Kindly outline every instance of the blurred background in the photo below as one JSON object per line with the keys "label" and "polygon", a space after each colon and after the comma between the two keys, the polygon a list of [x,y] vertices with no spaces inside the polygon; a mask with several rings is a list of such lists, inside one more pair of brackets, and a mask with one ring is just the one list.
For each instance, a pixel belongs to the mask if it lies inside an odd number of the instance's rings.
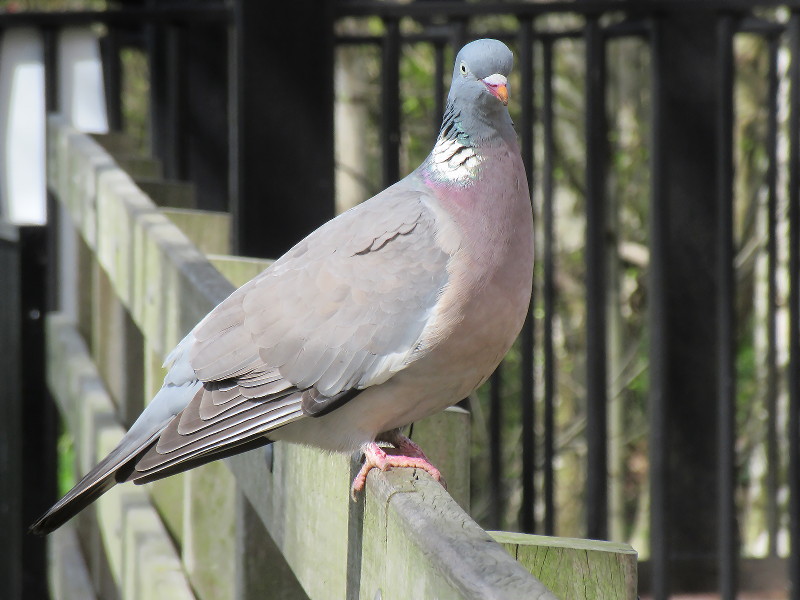
{"label": "blurred background", "polygon": [[[19,224],[46,223],[44,111],[60,110],[82,131],[123,131],[130,151],[160,159],[165,177],[196,184],[195,207],[232,213],[234,249],[245,256],[275,257],[328,218],[364,200],[412,170],[424,159],[436,138],[455,51],[472,38],[495,37],[507,42],[516,55],[509,102],[529,175],[535,218],[537,252],[531,313],[518,343],[489,383],[463,404],[472,414],[471,515],[485,528],[624,541],[639,551],[641,589],[660,598],[679,591],[716,593],[719,597],[800,598],[798,315],[798,211],[800,2],[645,0],[552,2],[346,1],[276,3],[235,2],[64,2],[43,0],[0,2],[0,140],[0,218]],[[58,448],[68,458],[71,440],[64,434]],[[62,489],[73,475],[62,468]]]}

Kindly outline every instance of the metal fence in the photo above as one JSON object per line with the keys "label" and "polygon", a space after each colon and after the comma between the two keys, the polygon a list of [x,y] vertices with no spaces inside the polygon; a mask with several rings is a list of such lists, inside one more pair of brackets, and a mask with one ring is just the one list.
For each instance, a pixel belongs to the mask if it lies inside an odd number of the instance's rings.
{"label": "metal fence", "polygon": [[[442,114],[449,52],[471,38],[478,19],[499,15],[515,19],[514,26],[481,31],[513,45],[519,74],[517,129],[539,219],[535,318],[528,318],[522,335],[520,396],[522,467],[520,529],[551,534],[555,532],[557,363],[554,336],[558,289],[555,279],[555,167],[554,59],[563,40],[582,41],[584,49],[585,326],[586,334],[585,381],[586,454],[585,537],[608,537],[608,294],[609,138],[606,49],[613,39],[636,37],[648,47],[650,67],[648,330],[649,402],[650,559],[642,568],[643,589],[662,599],[672,591],[717,588],[725,599],[750,585],[750,566],[739,563],[736,443],[737,347],[734,196],[735,39],[743,34],[763,37],[768,44],[766,170],[768,229],[763,248],[768,260],[767,357],[770,375],[764,401],[768,417],[769,554],[777,558],[781,511],[777,498],[782,477],[791,491],[788,512],[791,554],[785,571],[794,575],[791,598],[800,599],[800,284],[800,2],[682,0],[515,3],[431,1],[400,4],[366,1],[292,2],[279,20],[258,2],[157,4],[105,12],[0,15],[0,29],[32,24],[45,30],[49,110],[56,109],[54,36],[60,27],[78,23],[102,23],[110,126],[122,127],[120,49],[132,45],[147,50],[150,75],[151,147],[170,177],[197,182],[200,207],[231,210],[239,253],[274,256],[333,214],[333,56],[337,45],[370,45],[380,49],[380,177],[384,186],[401,177],[402,110],[400,92],[402,51],[410,44],[431,44],[435,51],[435,113]],[[496,374],[491,383],[492,519],[499,519],[504,497],[499,423],[505,377]],[[780,244],[788,247],[788,369],[778,369],[776,317]],[[335,35],[335,23],[347,17],[375,17],[382,23],[380,35]],[[777,417],[781,373],[787,373],[788,423],[782,425]],[[550,14],[577,14],[578,26],[553,30],[545,21]],[[780,84],[789,84],[788,127],[780,128]],[[788,244],[775,228],[779,218],[789,224]],[[788,159],[780,162],[780,137],[788,138]],[[778,198],[785,183],[788,211],[783,215]],[[780,56],[791,59],[787,77],[781,76]],[[789,448],[788,461],[779,454],[783,441]],[[544,384],[534,385],[536,364]]]}
{"label": "metal fence", "polygon": [[17,226],[0,220],[0,348],[0,369],[4,378],[4,398],[0,405],[0,521],[4,532],[4,543],[0,552],[4,590],[12,598],[22,597],[22,589],[30,597],[44,597],[46,593],[46,564],[44,540],[27,535],[24,524],[33,518],[55,498],[56,415],[48,398],[44,378],[43,320],[45,308],[45,280],[47,247],[44,228],[40,226]]}
{"label": "metal fence", "polygon": [[[800,574],[798,515],[798,334],[798,158],[798,15],[763,18],[765,7],[798,8],[787,3],[666,1],[509,4],[416,3],[402,6],[365,2],[339,4],[339,15],[381,15],[386,33],[378,40],[339,40],[350,43],[381,43],[384,63],[382,131],[385,185],[396,178],[398,133],[397,71],[386,67],[399,61],[401,42],[449,43],[456,47],[468,39],[469,21],[491,13],[516,16],[516,31],[481,32],[514,45],[518,60],[521,108],[517,122],[522,151],[541,221],[539,297],[532,304],[542,308],[540,319],[529,318],[522,333],[521,395],[523,472],[520,528],[554,533],[554,404],[556,399],[553,321],[555,317],[554,232],[553,51],[562,39],[582,39],[585,51],[585,153],[586,455],[585,535],[594,539],[608,537],[608,291],[608,219],[609,126],[607,118],[607,47],[612,39],[639,36],[650,48],[650,205],[648,296],[649,357],[650,559],[642,571],[643,587],[661,599],[678,590],[718,589],[724,598],[734,598],[738,587],[754,589],[758,580],[777,576],[772,562],[741,564],[737,511],[736,349],[737,343],[734,223],[734,39],[739,34],[761,35],[769,45],[769,68],[763,79],[768,91],[767,169],[765,175],[769,229],[764,246],[769,261],[767,362],[770,375],[765,398],[769,418],[768,455],[770,519],[768,530],[770,553],[775,557],[778,532],[779,439],[788,441],[789,528],[793,551],[787,571]],[[778,147],[778,49],[791,56],[788,178],[789,266],[789,426],[781,431],[777,423],[776,303]],[[502,377],[492,378],[491,447],[495,512],[502,503],[499,417]],[[450,23],[449,29],[402,38],[396,21],[406,16],[426,23],[434,14]],[[561,31],[538,27],[539,20],[558,11],[583,15],[583,25]],[[534,353],[542,353],[542,397],[534,398]],[[542,100],[534,99],[537,79],[542,78]],[[538,524],[534,512],[538,501],[543,509]],[[791,597],[800,597],[796,582]],[[541,143],[533,141],[540,127]],[[535,160],[534,148],[544,153]]]}

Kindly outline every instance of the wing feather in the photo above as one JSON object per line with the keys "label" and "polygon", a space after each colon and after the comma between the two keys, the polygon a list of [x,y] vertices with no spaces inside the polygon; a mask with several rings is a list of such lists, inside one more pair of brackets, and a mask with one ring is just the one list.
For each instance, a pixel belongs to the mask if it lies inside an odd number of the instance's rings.
{"label": "wing feather", "polygon": [[[300,406],[301,395],[298,391],[291,395],[278,398],[273,398],[245,401],[237,410],[226,413],[217,418],[204,421],[192,419],[197,426],[182,433],[179,429],[179,419],[174,419],[165,429],[160,436],[155,448],[159,454],[169,454],[179,449],[195,444],[199,441],[218,433],[234,433],[240,429],[249,427],[247,421],[258,420],[265,423],[272,419],[279,419]],[[185,410],[191,413],[199,410],[194,400]],[[141,465],[146,468],[146,462],[139,462],[137,466]]]}
{"label": "wing feather", "polygon": [[[199,378],[205,382],[241,376],[246,372],[276,370],[292,386],[299,390],[315,387],[325,396],[334,396],[352,386],[360,388],[372,381],[383,381],[413,359],[413,355],[448,277],[447,267],[450,255],[438,245],[436,217],[424,201],[425,190],[413,181],[398,184],[313,232],[263,273],[221,304],[219,322],[214,311],[200,324],[189,358]],[[218,402],[232,397],[232,389],[217,393]]]}
{"label": "wing feather", "polygon": [[263,443],[270,442],[264,435],[269,431],[304,416],[299,406],[293,410],[285,412],[276,417],[267,419],[264,416],[247,421],[245,426],[234,430],[228,429],[217,432],[213,435],[193,441],[192,444],[181,447],[178,452],[166,453],[158,452],[154,444],[137,464],[135,468],[125,480],[142,484],[185,469],[177,468],[185,463],[195,467],[194,462],[200,457],[208,456],[209,460],[227,455],[231,449],[260,437],[265,439]]}

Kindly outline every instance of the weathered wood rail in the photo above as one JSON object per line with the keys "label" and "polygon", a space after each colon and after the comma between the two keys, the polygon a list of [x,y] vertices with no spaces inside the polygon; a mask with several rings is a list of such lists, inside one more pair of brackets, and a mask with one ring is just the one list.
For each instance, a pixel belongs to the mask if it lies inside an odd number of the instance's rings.
{"label": "weathered wood rail", "polygon": [[[602,598],[628,600],[636,598],[636,552],[624,545],[502,533],[487,534],[464,512],[469,504],[469,422],[467,413],[455,408],[415,426],[414,435],[448,476],[450,494],[426,475],[404,470],[370,474],[365,496],[356,504],[349,499],[349,483],[357,464],[353,459],[280,443],[145,486],[119,485],[51,538],[51,579],[55,598],[155,598],[217,600],[240,598],[496,598],[567,599]],[[76,132],[54,115],[48,126],[48,186],[56,201],[59,312],[47,318],[47,381],[74,443],[75,470],[82,473],[110,450],[161,383],[161,359],[190,327],[234,288],[260,271],[267,262],[229,256],[228,215],[191,210],[191,188],[157,179],[158,163],[125,155],[125,142],[111,135],[98,140]]]}

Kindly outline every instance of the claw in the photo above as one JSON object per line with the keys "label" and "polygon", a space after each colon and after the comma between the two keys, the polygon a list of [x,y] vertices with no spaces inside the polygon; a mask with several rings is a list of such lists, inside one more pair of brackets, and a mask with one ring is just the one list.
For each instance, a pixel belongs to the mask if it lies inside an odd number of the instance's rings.
{"label": "claw", "polygon": [[364,445],[362,449],[365,457],[365,462],[352,483],[351,490],[351,498],[356,501],[358,493],[364,489],[367,476],[370,470],[377,467],[382,471],[387,471],[390,467],[409,468],[417,468],[426,471],[437,481],[445,485],[439,470],[430,463],[420,447],[407,437],[398,434],[390,440],[398,452],[397,454],[389,454],[375,442]]}

